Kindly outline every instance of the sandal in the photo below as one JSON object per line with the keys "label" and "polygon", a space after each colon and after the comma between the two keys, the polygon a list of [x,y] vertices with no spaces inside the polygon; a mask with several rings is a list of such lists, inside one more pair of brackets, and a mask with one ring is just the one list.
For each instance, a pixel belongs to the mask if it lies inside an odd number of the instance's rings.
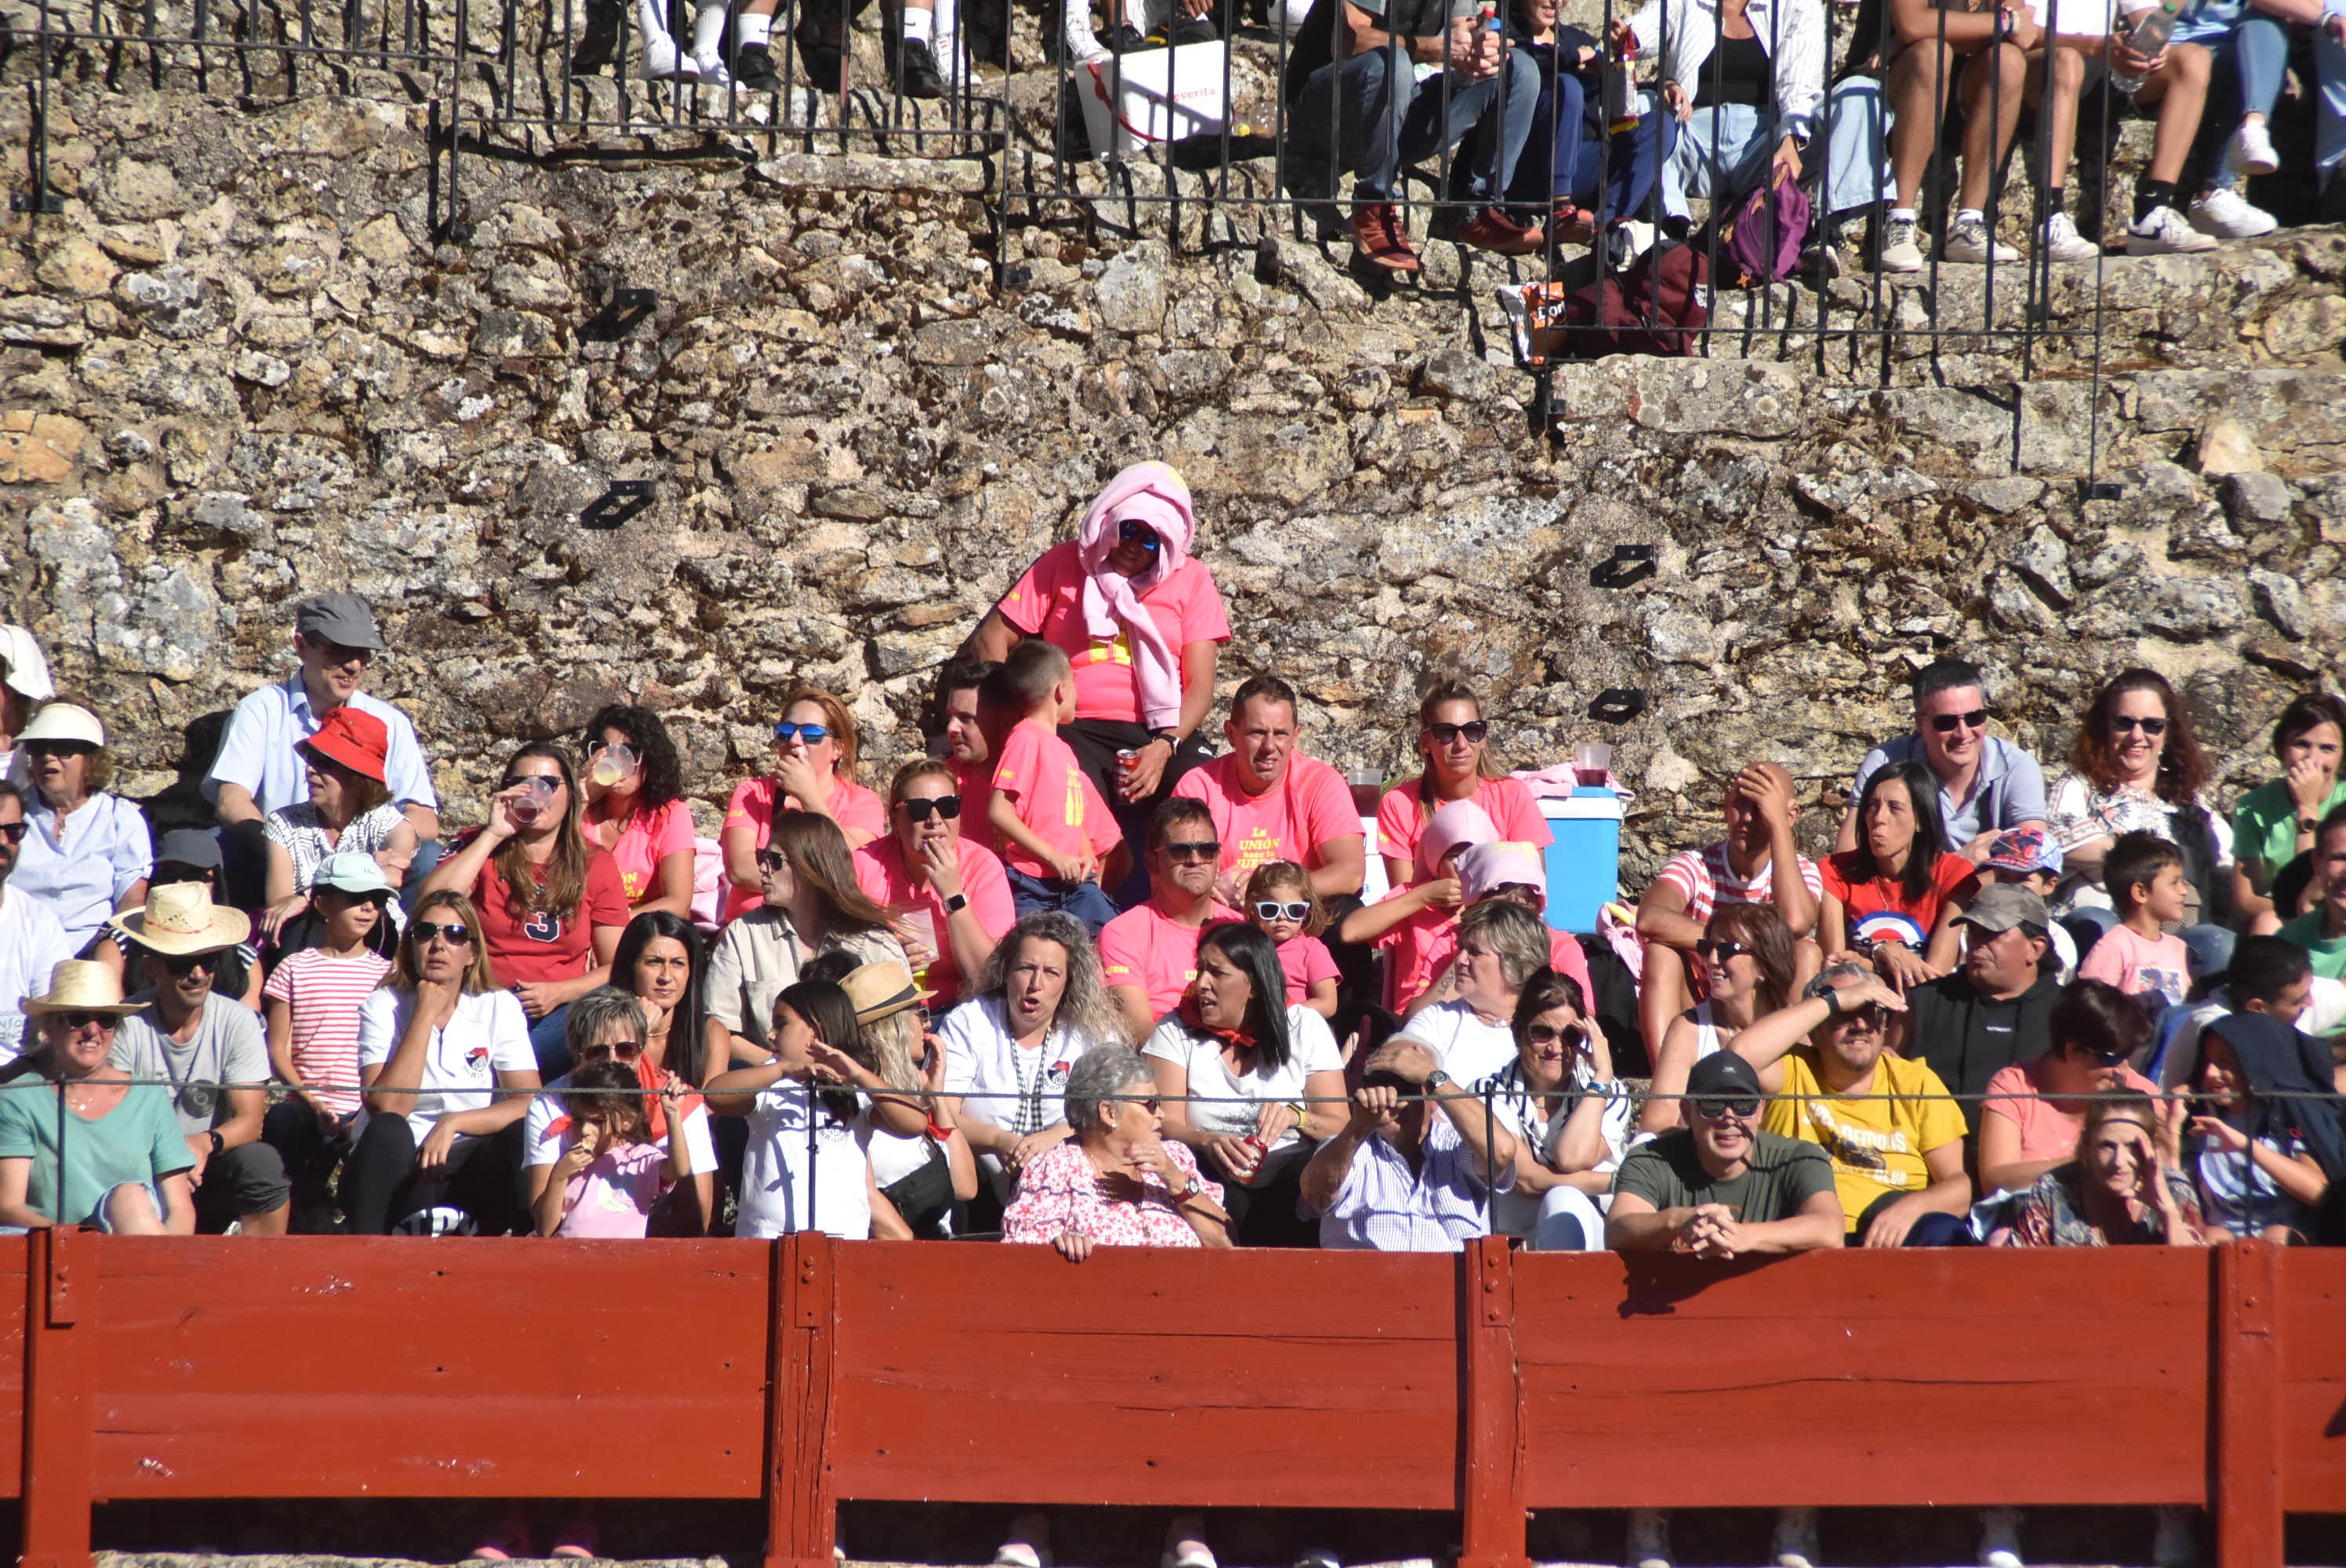
{"label": "sandal", "polygon": [[527,1558],[534,1555],[525,1522],[519,1511],[509,1513],[495,1525],[468,1555],[474,1560],[505,1562],[516,1558]]}
{"label": "sandal", "polygon": [[598,1531],[591,1521],[580,1516],[574,1516],[562,1526],[549,1553],[552,1558],[581,1560],[591,1560],[600,1556]]}

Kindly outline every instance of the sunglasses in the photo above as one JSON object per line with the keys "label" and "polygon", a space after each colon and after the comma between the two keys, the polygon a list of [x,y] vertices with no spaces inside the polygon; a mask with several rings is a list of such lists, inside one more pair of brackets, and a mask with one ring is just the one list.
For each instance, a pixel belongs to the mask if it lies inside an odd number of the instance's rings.
{"label": "sunglasses", "polygon": [[1152,1115],[1160,1114],[1160,1102],[1158,1096],[1150,1096],[1127,1099],[1124,1103],[1137,1105]]}
{"label": "sunglasses", "polygon": [[355,661],[362,665],[370,664],[375,657],[375,650],[351,647],[308,638],[311,647],[319,651],[325,664],[339,666]]}
{"label": "sunglasses", "polygon": [[586,1047],[582,1054],[590,1056],[598,1054],[607,1054],[620,1061],[634,1061],[641,1056],[644,1047],[640,1041],[630,1040],[618,1043],[600,1043]]}
{"label": "sunglasses", "polygon": [[1255,908],[1258,918],[1266,921],[1286,921],[1302,922],[1309,919],[1312,909],[1311,901],[1284,901],[1266,900],[1257,901]]}
{"label": "sunglasses", "polygon": [[1731,941],[1719,941],[1706,938],[1698,942],[1693,948],[1694,952],[1707,962],[1722,964],[1736,956],[1750,954],[1753,951],[1749,945]]}
{"label": "sunglasses", "polygon": [[185,976],[199,969],[209,972],[217,972],[221,955],[218,952],[165,956],[162,961],[166,971],[175,976]]}
{"label": "sunglasses", "polygon": [[1716,1119],[1730,1117],[1740,1120],[1747,1120],[1756,1115],[1759,1109],[1759,1100],[1748,1097],[1733,1099],[1715,1098],[1694,1098],[1688,1102],[1698,1115]]}
{"label": "sunglasses", "polygon": [[1842,1015],[1843,1022],[1866,1031],[1878,1033],[1886,1026],[1887,1011],[1878,1003],[1870,1003],[1850,1011]]}
{"label": "sunglasses", "polygon": [[796,738],[810,746],[821,744],[829,738],[831,731],[825,725],[819,723],[797,724],[785,720],[776,724],[773,732],[774,739],[786,743]]}
{"label": "sunglasses", "polygon": [[[149,886],[174,885],[190,883],[211,884],[213,878],[212,871],[207,868],[189,866],[168,868],[158,864],[149,879]],[[5,827],[0,827],[0,832],[5,832]]]}
{"label": "sunglasses", "polygon": [[2162,718],[2138,718],[2131,716],[2113,716],[2110,721],[2111,729],[2123,733],[2130,733],[2138,729],[2147,737],[2155,738],[2163,735],[2168,727],[2168,720]]}
{"label": "sunglasses", "polygon": [[918,823],[927,820],[933,813],[943,820],[956,820],[962,812],[963,799],[958,794],[934,798],[910,798],[897,803],[912,822]]}
{"label": "sunglasses", "polygon": [[96,751],[97,748],[85,742],[51,740],[32,740],[21,742],[22,748],[30,757],[56,757],[64,758],[90,755]]}
{"label": "sunglasses", "polygon": [[1527,1026],[1525,1032],[1526,1039],[1533,1044],[1576,1044],[1582,1039],[1582,1031],[1576,1026],[1558,1027],[1544,1023],[1535,1023]]}
{"label": "sunglasses", "polygon": [[0,824],[0,837],[12,845],[22,843],[29,825],[21,820]]}
{"label": "sunglasses", "polygon": [[473,934],[469,927],[460,922],[438,923],[417,921],[410,925],[411,938],[420,947],[434,936],[453,947],[466,947],[472,944]]}
{"label": "sunglasses", "polygon": [[1121,522],[1119,529],[1120,542],[1135,545],[1152,554],[1161,549],[1162,542],[1157,533],[1143,524],[1128,519]]}
{"label": "sunglasses", "polygon": [[50,1014],[60,1021],[68,1031],[76,1032],[95,1024],[112,1030],[117,1025],[118,1020],[114,1014],[94,1012],[74,1011]]}
{"label": "sunglasses", "polygon": [[1944,714],[1934,716],[1931,721],[1933,729],[1941,734],[1953,733],[1958,728],[1980,729],[1984,728],[1988,716],[1985,709],[1982,708],[1958,714]]}
{"label": "sunglasses", "polygon": [[757,851],[755,859],[757,864],[761,871],[770,872],[782,870],[789,863],[785,854],[778,850],[767,849]]}
{"label": "sunglasses", "polygon": [[2128,1049],[2099,1050],[2072,1043],[2069,1048],[2071,1054],[2090,1059],[2103,1067],[2116,1067],[2124,1064],[2129,1060],[2131,1053]]}
{"label": "sunglasses", "polygon": [[1221,846],[1219,841],[1168,842],[1162,847],[1168,859],[1177,863],[1191,863],[1214,860],[1218,858]]}
{"label": "sunglasses", "polygon": [[1453,745],[1463,737],[1469,744],[1481,744],[1487,738],[1489,728],[1487,722],[1480,719],[1462,724],[1440,723],[1426,726],[1423,733],[1443,746]]}

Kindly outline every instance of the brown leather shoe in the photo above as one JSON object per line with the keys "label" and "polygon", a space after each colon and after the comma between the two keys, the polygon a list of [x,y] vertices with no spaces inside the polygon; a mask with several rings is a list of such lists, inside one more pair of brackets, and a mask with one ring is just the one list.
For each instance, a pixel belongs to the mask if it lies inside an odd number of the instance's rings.
{"label": "brown leather shoe", "polygon": [[1504,255],[1525,255],[1539,250],[1545,239],[1542,226],[1516,224],[1496,207],[1485,207],[1475,211],[1466,221],[1459,226],[1453,237],[1461,243]]}
{"label": "brown leather shoe", "polygon": [[1351,219],[1356,246],[1372,267],[1397,273],[1413,273],[1420,270],[1421,261],[1409,244],[1397,206],[1388,203],[1355,206]]}
{"label": "brown leather shoe", "polygon": [[1570,199],[1559,198],[1556,200],[1549,225],[1549,231],[1559,244],[1592,244],[1596,236],[1593,215],[1578,209]]}

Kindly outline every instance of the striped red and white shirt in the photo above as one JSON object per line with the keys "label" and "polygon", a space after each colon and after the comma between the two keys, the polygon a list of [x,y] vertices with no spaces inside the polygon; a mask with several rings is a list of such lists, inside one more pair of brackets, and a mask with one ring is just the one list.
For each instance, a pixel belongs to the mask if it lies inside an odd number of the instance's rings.
{"label": "striped red and white shirt", "polygon": [[[1763,860],[1749,881],[1736,876],[1729,858],[1728,846],[1722,840],[1699,850],[1686,850],[1673,856],[1660,871],[1656,881],[1670,882],[1685,894],[1687,918],[1706,925],[1718,905],[1739,903],[1771,904],[1775,901],[1772,860]],[[1812,898],[1821,898],[1822,881],[1819,867],[1806,856],[1798,858],[1801,880]]]}
{"label": "striped red and white shirt", "polygon": [[360,1009],[366,996],[377,988],[391,967],[390,961],[370,952],[342,958],[321,949],[310,947],[285,957],[263,988],[263,998],[288,1003],[291,1025],[290,1056],[305,1084],[337,1085],[316,1090],[318,1100],[343,1114],[358,1111],[362,1097],[353,1086],[359,1082],[360,1064],[358,1044]]}

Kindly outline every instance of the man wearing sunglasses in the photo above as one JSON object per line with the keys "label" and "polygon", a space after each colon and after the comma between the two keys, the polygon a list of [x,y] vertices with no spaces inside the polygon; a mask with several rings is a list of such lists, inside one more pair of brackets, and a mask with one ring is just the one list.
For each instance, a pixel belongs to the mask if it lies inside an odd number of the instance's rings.
{"label": "man wearing sunglasses", "polygon": [[1168,799],[1150,825],[1147,860],[1150,890],[1149,899],[1107,922],[1097,938],[1103,977],[1135,1040],[1145,1040],[1159,1019],[1174,1008],[1197,975],[1197,952],[1202,932],[1209,923],[1239,919],[1236,911],[1217,901],[1213,891],[1221,849],[1208,807],[1191,798]]}
{"label": "man wearing sunglasses", "polygon": [[1986,734],[1990,711],[1978,666],[1958,659],[1941,659],[1920,670],[1913,681],[1914,731],[1872,748],[1863,759],[1850,790],[1851,808],[1844,816],[1835,847],[1841,853],[1856,849],[1859,826],[1855,806],[1873,773],[1892,763],[1921,759],[1939,780],[1944,851],[1964,856],[1976,865],[1985,859],[1998,833],[2017,829],[2045,830],[2050,814],[2042,769],[2031,755],[2011,742]]}
{"label": "man wearing sunglasses", "polygon": [[1246,879],[1260,865],[1283,859],[1303,867],[1322,901],[1360,893],[1365,869],[1364,834],[1346,781],[1334,768],[1300,751],[1298,700],[1292,687],[1275,676],[1259,675],[1247,680],[1234,695],[1223,730],[1229,752],[1186,774],[1173,790],[1176,797],[1200,799],[1209,807],[1222,848],[1216,895],[1227,904],[1238,905]]}
{"label": "man wearing sunglasses", "polygon": [[1606,1247],[1616,1251],[1668,1250],[1719,1258],[1840,1247],[1847,1227],[1830,1163],[1820,1145],[1759,1129],[1763,1089],[1755,1069],[1734,1052],[1719,1051],[1697,1062],[1688,1075],[1686,1124],[1634,1148],[1617,1172],[1606,1228]]}
{"label": "man wearing sunglasses", "polygon": [[56,963],[75,957],[75,946],[52,905],[34,893],[6,887],[26,830],[24,795],[16,785],[0,780],[0,1063],[14,1059],[20,1051],[26,1016],[18,1008],[24,997],[38,993],[48,980]]}
{"label": "man wearing sunglasses", "polygon": [[189,881],[151,888],[145,907],[110,921],[130,938],[151,991],[146,1008],[121,1023],[110,1060],[138,1080],[161,1084],[171,1095],[182,1134],[192,1156],[198,1231],[219,1234],[235,1220],[246,1235],[283,1236],[290,1218],[290,1182],[279,1151],[260,1139],[270,1067],[260,1020],[249,1008],[213,991],[219,955],[247,939],[251,924],[241,911],[214,906],[207,885]]}

